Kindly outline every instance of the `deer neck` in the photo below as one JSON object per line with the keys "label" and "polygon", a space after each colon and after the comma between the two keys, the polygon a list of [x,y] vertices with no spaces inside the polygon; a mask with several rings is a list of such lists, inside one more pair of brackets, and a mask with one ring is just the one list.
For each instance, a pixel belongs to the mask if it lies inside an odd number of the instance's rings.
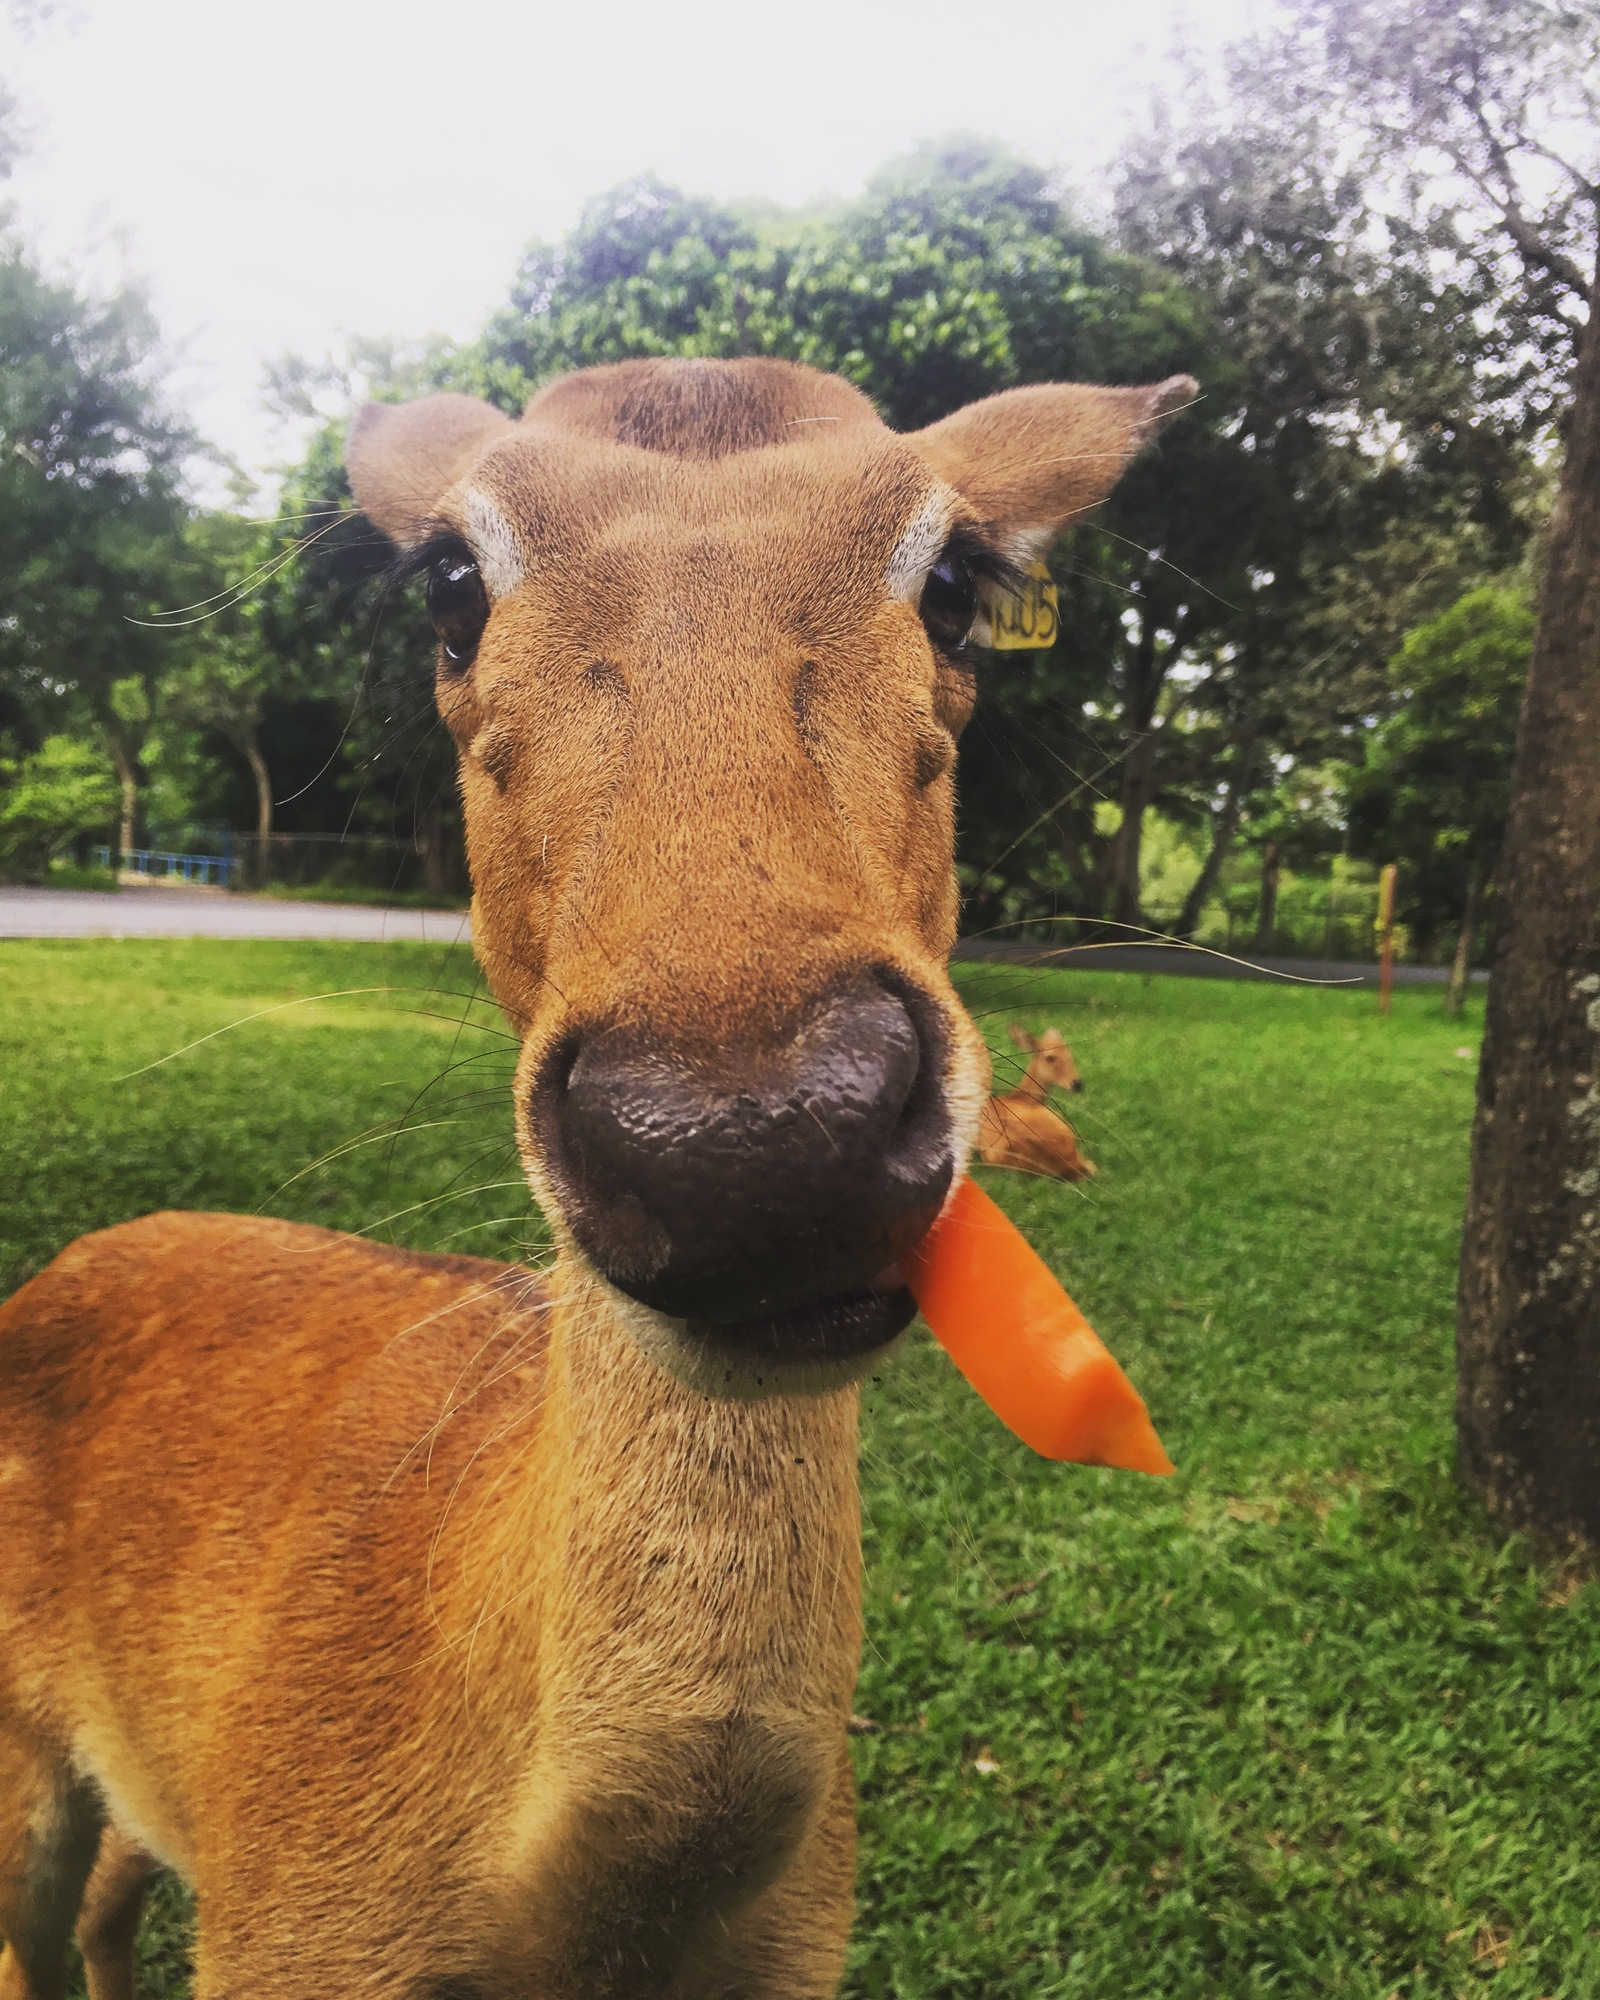
{"label": "deer neck", "polygon": [[1012,1095],[1014,1100],[1041,1105],[1047,1102],[1049,1086],[1038,1073],[1037,1067],[1038,1057],[1031,1059],[1025,1072]]}
{"label": "deer neck", "polygon": [[[515,1605],[481,1653],[480,1686],[519,1685],[526,1700],[522,1717],[510,1725],[525,1761],[512,1839],[518,1873],[566,1878],[571,1854],[651,1852],[712,1817],[748,1856],[787,1847],[836,1778],[860,1650],[860,1567],[855,1390],[738,1403],[712,1401],[681,1385],[641,1352],[607,1289],[569,1263],[559,1268],[540,1435],[519,1489],[500,1506],[481,1547],[472,1594]],[[599,1799],[632,1801],[601,1834],[589,1825]]]}

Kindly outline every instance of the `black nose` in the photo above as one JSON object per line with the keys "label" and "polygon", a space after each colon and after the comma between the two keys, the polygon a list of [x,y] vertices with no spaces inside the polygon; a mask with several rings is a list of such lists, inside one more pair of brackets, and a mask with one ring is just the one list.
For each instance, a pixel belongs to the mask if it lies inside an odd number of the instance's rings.
{"label": "black nose", "polygon": [[[532,1109],[537,1138],[559,1185],[567,1220],[588,1258],[622,1291],[666,1314],[703,1322],[771,1321],[794,1308],[860,1291],[916,1242],[936,1216],[951,1182],[952,1164],[941,1080],[944,1036],[931,1002],[876,975],[819,1003],[793,1032],[771,1047],[729,1048],[701,1061],[654,1047],[635,1029],[608,1027],[570,1040],[537,1089]],[[888,1328],[892,1334],[909,1315],[909,1302]]]}
{"label": "black nose", "polygon": [[1076,1077],[1069,1088],[1074,1093],[1081,1092],[1084,1087],[1083,1081],[1081,1077]]}

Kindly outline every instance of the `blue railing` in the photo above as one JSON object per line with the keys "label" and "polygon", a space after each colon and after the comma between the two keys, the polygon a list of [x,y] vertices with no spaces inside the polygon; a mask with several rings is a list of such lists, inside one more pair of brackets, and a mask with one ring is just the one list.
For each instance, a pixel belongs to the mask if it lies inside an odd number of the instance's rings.
{"label": "blue railing", "polygon": [[[175,880],[228,887],[235,863],[232,857],[147,849],[126,851],[120,854],[120,870],[156,880]],[[114,866],[110,846],[98,846],[93,850],[97,865],[108,869]]]}

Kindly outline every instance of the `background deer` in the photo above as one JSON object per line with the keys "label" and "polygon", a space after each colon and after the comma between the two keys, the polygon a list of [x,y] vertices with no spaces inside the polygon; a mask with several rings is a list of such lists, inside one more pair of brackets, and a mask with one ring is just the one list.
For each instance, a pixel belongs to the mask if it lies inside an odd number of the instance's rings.
{"label": "background deer", "polygon": [[977,1148],[985,1163],[1074,1181],[1095,1175],[1098,1167],[1082,1155],[1073,1129],[1047,1102],[1051,1087],[1077,1092],[1084,1086],[1070,1049],[1054,1026],[1037,1039],[1013,1023],[1008,1032],[1015,1045],[1030,1055],[1026,1069],[1014,1092],[992,1095],[982,1109]]}
{"label": "background deer", "polygon": [[540,393],[521,421],[457,395],[362,412],[348,450],[357,501],[427,579],[442,713],[457,741],[474,885],[474,946],[520,1045],[514,1100],[525,1167],[558,1243],[548,1275],[231,1215],[156,1215],[74,1243],[0,1313],[0,1996],[50,2000],[98,1851],[82,1933],[95,2000],[128,1994],[132,1929],[149,1869],[175,1867],[200,1891],[197,1998],[806,2000],[835,1990],[851,1914],[855,1818],[845,1735],[860,1638],[855,1382],[913,1315],[895,1262],[935,1218],[978,1133],[988,1062],[945,972],[955,928],[951,767],[974,696],[982,595],[1096,499],[1191,386],[1018,389],[901,438],[846,383],[778,362],[642,362],[571,376]]}

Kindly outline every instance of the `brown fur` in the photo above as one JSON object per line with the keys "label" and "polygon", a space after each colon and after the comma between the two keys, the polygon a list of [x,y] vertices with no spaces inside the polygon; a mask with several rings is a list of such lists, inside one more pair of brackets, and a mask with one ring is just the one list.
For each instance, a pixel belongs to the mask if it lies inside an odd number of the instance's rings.
{"label": "brown fur", "polygon": [[[132,1923],[153,1860],[181,1870],[202,1899],[196,2000],[428,2000],[820,2000],[837,1986],[852,1905],[854,1827],[845,1731],[860,1639],[854,1391],[844,1371],[709,1378],[682,1325],[622,1299],[579,1256],[524,1120],[524,1163],[558,1235],[553,1273],[398,1252],[273,1221],[164,1214],[80,1240],[0,1311],[0,1936],[0,2000],[55,2000],[63,1950],[103,1828],[111,1828],[80,1920],[104,2000],[126,1995]],[[349,451],[357,498],[402,543],[445,521],[473,542],[497,600],[471,674],[440,673],[440,706],[460,746],[478,953],[520,1041],[518,1104],[575,1021],[637,1027],[689,1064],[784,1035],[829,984],[873,965],[919,986],[942,1018],[952,1143],[965,1155],[987,1084],[983,1050],[944,973],[955,922],[951,764],[974,691],[971,667],[934,656],[911,598],[884,580],[914,522],[968,520],[1015,544],[1096,498],[1184,384],[1140,391],[1017,391],[913,438],[895,438],[848,385],[779,363],[635,363],[555,383],[517,425],[461,397],[363,413]]]}
{"label": "brown fur", "polygon": [[1098,1168],[1081,1153],[1073,1128],[1049,1105],[1048,1094],[1053,1087],[1071,1090],[1081,1087],[1081,1079],[1070,1049],[1056,1028],[1049,1028],[1037,1040],[1013,1025],[1010,1037],[1031,1058],[1015,1091],[992,1096],[984,1107],[979,1128],[978,1153],[986,1163],[1075,1182],[1094,1175]]}

